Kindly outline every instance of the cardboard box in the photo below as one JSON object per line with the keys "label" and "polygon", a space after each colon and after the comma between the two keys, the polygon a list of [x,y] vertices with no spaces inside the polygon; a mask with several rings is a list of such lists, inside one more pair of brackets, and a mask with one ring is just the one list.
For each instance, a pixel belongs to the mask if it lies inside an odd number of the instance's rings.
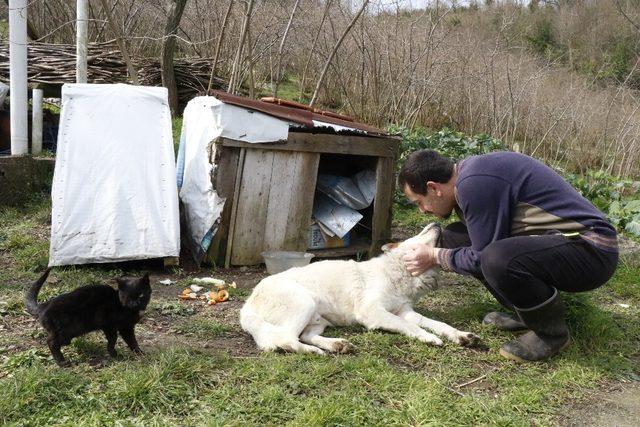
{"label": "cardboard box", "polygon": [[317,222],[310,225],[308,233],[308,249],[315,249],[338,248],[349,246],[349,240],[350,233],[345,234],[344,238],[341,239],[336,236],[332,237],[323,232]]}

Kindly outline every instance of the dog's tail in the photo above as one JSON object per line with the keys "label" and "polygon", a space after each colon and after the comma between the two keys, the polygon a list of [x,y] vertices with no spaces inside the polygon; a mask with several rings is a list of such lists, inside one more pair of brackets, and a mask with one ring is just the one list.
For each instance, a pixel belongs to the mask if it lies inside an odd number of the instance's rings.
{"label": "dog's tail", "polygon": [[32,283],[32,284],[25,294],[25,308],[27,312],[37,318],[39,314],[39,306],[37,301],[37,297],[40,290],[42,286],[46,280],[51,270],[51,266],[44,271],[44,272],[39,279]]}

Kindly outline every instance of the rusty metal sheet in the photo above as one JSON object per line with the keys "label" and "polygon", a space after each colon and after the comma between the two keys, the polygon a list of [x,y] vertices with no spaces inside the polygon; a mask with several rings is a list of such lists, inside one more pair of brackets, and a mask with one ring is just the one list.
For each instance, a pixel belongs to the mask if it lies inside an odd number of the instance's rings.
{"label": "rusty metal sheet", "polygon": [[292,101],[282,100],[275,98],[264,98],[264,102],[240,96],[234,95],[218,90],[213,90],[209,92],[217,98],[225,103],[258,111],[298,124],[302,125],[310,129],[314,128],[313,120],[320,121],[341,126],[355,129],[366,132],[371,135],[382,136],[389,135],[383,130],[366,124],[353,121],[350,117],[332,112],[319,110],[309,106]]}

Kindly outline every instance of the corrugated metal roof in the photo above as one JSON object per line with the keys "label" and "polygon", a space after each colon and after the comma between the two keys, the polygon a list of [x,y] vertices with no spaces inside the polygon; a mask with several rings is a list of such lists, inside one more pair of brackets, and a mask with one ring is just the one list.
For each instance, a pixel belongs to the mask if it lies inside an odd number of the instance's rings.
{"label": "corrugated metal roof", "polygon": [[259,101],[248,98],[230,94],[219,90],[213,90],[209,92],[217,98],[225,103],[254,110],[301,125],[309,129],[319,126],[314,125],[314,121],[318,121],[358,130],[373,136],[388,136],[386,132],[378,128],[366,124],[353,121],[350,117],[331,112],[314,109],[306,105],[290,101],[282,100],[275,98],[265,98],[265,101]]}

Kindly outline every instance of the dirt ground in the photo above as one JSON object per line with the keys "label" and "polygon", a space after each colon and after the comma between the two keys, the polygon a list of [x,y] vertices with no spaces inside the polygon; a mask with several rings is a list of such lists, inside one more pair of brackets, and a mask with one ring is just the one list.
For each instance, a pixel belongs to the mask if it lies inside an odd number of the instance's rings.
{"label": "dirt ground", "polygon": [[606,385],[589,395],[584,401],[566,408],[566,413],[560,416],[559,424],[567,426],[587,426],[637,427],[640,423],[640,383],[619,383]]}

